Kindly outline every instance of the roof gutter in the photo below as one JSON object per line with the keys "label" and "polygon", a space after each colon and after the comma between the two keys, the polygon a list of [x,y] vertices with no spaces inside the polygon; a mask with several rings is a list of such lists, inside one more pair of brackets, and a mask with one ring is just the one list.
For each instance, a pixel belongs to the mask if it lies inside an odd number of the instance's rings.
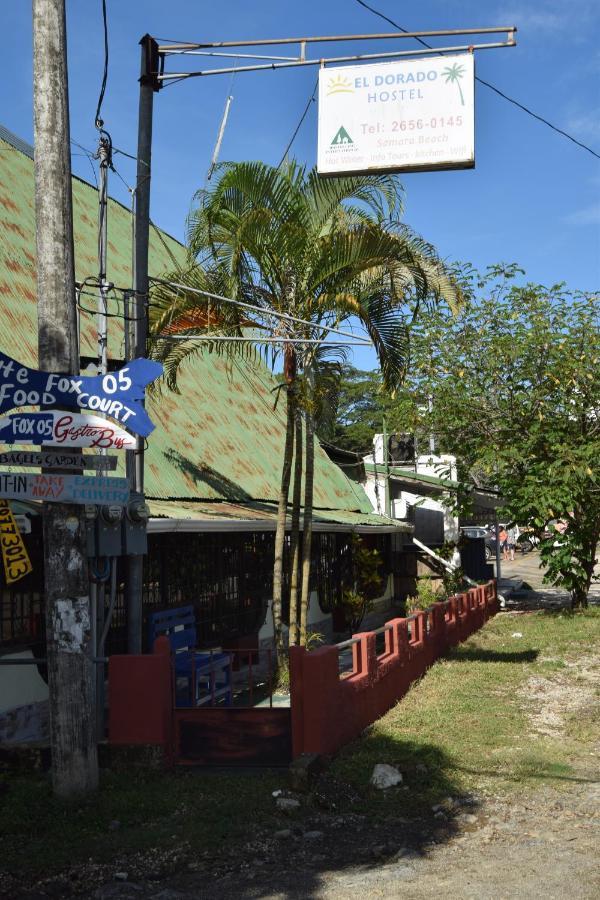
{"label": "roof gutter", "polygon": [[[152,534],[167,533],[230,533],[253,532],[273,532],[277,529],[275,520],[238,519],[199,519],[155,517],[148,519],[147,531]],[[313,521],[313,532],[353,532],[363,534],[371,534],[412,533],[413,527],[407,523],[374,525],[346,524],[331,522]]]}

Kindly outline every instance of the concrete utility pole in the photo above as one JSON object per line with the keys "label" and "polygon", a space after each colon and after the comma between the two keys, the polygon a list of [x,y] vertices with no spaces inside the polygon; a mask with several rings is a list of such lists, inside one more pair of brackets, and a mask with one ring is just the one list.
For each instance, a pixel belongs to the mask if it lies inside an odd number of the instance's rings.
{"label": "concrete utility pole", "polygon": [[[35,179],[39,364],[41,370],[77,374],[80,368],[75,295],[65,8],[64,0],[33,0]],[[90,613],[84,527],[81,507],[47,503],[43,506],[44,564],[52,767],[54,792],[64,797],[96,789],[98,780],[97,752],[95,740],[94,692]]]}

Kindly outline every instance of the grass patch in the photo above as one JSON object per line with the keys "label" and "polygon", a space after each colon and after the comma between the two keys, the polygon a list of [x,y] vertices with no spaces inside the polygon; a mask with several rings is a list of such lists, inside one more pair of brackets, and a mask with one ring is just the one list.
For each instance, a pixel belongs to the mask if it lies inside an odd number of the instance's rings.
{"label": "grass patch", "polygon": [[282,784],[283,776],[270,773],[257,775],[201,774],[184,772],[170,774],[104,773],[98,794],[84,802],[70,803],[56,799],[52,794],[49,778],[42,776],[12,779],[0,805],[0,842],[2,846],[2,870],[17,875],[45,875],[91,859],[97,863],[116,863],[133,853],[149,852],[160,846],[161,854],[183,850],[196,856],[207,851],[216,854],[224,844],[248,838],[249,823],[272,825],[277,819],[271,792]]}
{"label": "grass patch", "polygon": [[[577,668],[567,664],[582,656],[600,654],[600,610],[592,609],[573,614],[540,612],[515,616],[502,614],[489,622],[483,630],[438,662],[398,705],[374,725],[369,734],[345,749],[334,762],[334,774],[361,789],[364,810],[378,816],[402,809],[419,812],[447,796],[464,793],[501,794],[532,789],[545,782],[560,786],[576,777],[574,766],[577,757],[584,757],[600,732],[597,709],[590,708],[582,714],[565,715],[563,734],[549,737],[533,730],[528,713],[544,704],[535,694],[529,699],[522,694],[529,678],[563,679],[576,686],[579,680]],[[376,762],[394,764],[404,773],[408,791],[379,792],[369,787],[369,777]]]}

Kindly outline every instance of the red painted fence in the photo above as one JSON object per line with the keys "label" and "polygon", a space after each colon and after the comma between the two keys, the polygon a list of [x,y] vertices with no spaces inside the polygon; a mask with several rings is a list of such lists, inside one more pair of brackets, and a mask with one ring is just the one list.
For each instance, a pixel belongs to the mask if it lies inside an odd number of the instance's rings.
{"label": "red painted fence", "polygon": [[[497,612],[498,605],[495,581],[453,597],[411,617],[391,620],[381,630],[354,635],[352,640],[337,646],[325,646],[309,653],[304,648],[290,647],[290,669],[293,751],[294,758],[304,752],[332,755],[353,739],[395,704],[409,688],[446,649],[463,641],[482,626],[488,618]],[[339,675],[339,648],[352,647],[352,670],[346,675]],[[376,645],[378,632],[385,635],[385,651],[377,656]]]}
{"label": "red painted fence", "polygon": [[[356,635],[342,645],[323,647],[309,653],[304,648],[290,647],[292,756],[310,752],[331,755],[357,736],[398,701],[408,689],[446,649],[464,640],[480,628],[497,610],[496,584],[492,582],[451,598],[411,617],[391,620],[381,629]],[[173,673],[170,645],[166,637],[156,639],[153,654],[112,656],[109,662],[109,742],[118,745],[161,745],[166,763],[205,761],[208,751],[207,743],[214,730],[219,748],[227,745],[231,757],[227,727],[237,734],[247,731],[243,716],[250,717],[257,736],[254,748],[235,744],[235,753],[248,760],[254,749],[265,765],[270,752],[269,735],[282,742],[287,724],[280,717],[289,715],[289,710],[251,708],[247,710],[211,708],[176,709],[174,704]],[[199,744],[192,752],[181,745],[181,729],[190,728],[190,723],[202,732],[193,737]],[[352,651],[351,671],[340,675],[340,650],[344,646]],[[384,651],[377,655],[377,635],[384,635]],[[222,718],[222,727],[215,726]]]}

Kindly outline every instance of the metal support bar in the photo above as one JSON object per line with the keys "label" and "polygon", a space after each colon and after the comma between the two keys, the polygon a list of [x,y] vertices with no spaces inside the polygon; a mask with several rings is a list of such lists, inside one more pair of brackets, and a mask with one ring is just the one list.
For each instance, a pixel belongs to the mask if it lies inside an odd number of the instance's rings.
{"label": "metal support bar", "polygon": [[[444,559],[434,552],[426,545],[417,539],[413,535],[411,539],[413,543],[438,562],[450,572],[455,572],[457,567],[453,565],[447,560]],[[467,576],[463,574],[463,579],[473,587],[478,587],[477,583]]]}
{"label": "metal support bar", "polygon": [[[9,666],[14,665],[18,666],[23,665],[35,665],[37,666],[47,664],[48,659],[44,657],[36,658],[12,658],[0,657],[0,666]],[[108,657],[92,657],[91,662],[95,664],[104,664],[108,663],[109,659]]]}
{"label": "metal support bar", "polygon": [[154,283],[161,284],[200,295],[215,299],[259,313],[269,318],[276,318],[296,324],[301,324],[346,337],[354,338],[356,336],[351,332],[322,324],[317,324],[311,321],[273,310],[265,309],[252,304],[230,298],[214,293],[195,288],[179,283],[157,278],[149,279]]}
{"label": "metal support bar", "polygon": [[516,26],[495,26],[491,27],[437,30],[428,30],[408,32],[377,33],[286,38],[194,43],[190,42],[176,42],[165,44],[159,44],[158,49],[160,53],[178,50],[220,48],[251,46],[266,46],[299,43],[322,43],[357,40],[377,40],[456,36],[460,35],[491,34],[507,32],[511,34],[517,31]]}
{"label": "metal support bar", "polygon": [[516,42],[512,40],[505,42],[497,42],[485,44],[477,44],[403,51],[398,51],[314,59],[298,60],[287,62],[236,67],[221,68],[190,72],[165,73],[156,76],[159,83],[196,77],[225,74],[233,72],[240,73],[244,72],[312,66],[323,66],[333,63],[359,62],[369,60],[388,59],[432,55],[440,55],[463,52],[471,52],[475,50],[493,49],[516,46]]}
{"label": "metal support bar", "polygon": [[188,335],[174,334],[158,335],[159,339],[167,340],[211,342],[219,341],[224,342],[239,342],[258,343],[263,344],[274,343],[308,345],[325,343],[329,346],[371,346],[371,341],[329,341],[324,338],[308,339],[284,337],[278,338],[271,337],[263,338],[255,338],[239,336],[208,335],[202,335],[192,334]]}
{"label": "metal support bar", "polygon": [[192,49],[190,50],[178,50],[172,51],[166,50],[162,51],[165,56],[175,55],[192,56],[215,57],[240,59],[262,59],[274,61],[284,61],[298,59],[303,57],[276,56],[261,54],[232,53],[209,51]]}

